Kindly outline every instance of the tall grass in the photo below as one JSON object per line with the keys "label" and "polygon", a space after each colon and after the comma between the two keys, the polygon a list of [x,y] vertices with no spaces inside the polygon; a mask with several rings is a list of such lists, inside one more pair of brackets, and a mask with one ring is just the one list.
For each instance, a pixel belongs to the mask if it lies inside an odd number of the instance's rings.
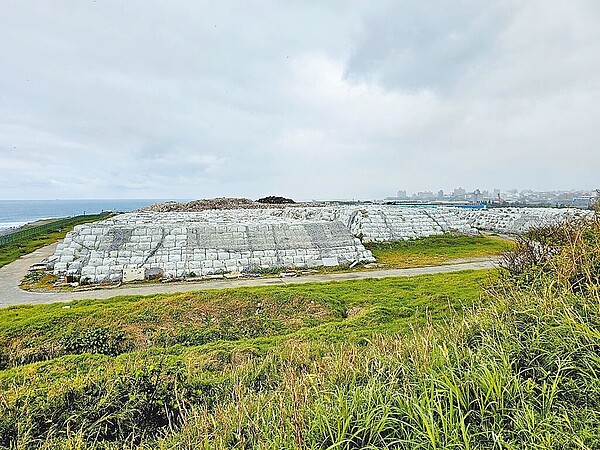
{"label": "tall grass", "polygon": [[[520,263],[504,269],[504,274],[486,294],[487,300],[443,324],[430,322],[405,336],[376,335],[359,343],[335,344],[295,336],[264,354],[240,353],[218,367],[194,354],[195,348],[154,350],[116,357],[101,356],[71,385],[57,383],[36,384],[34,367],[30,379],[5,381],[0,399],[0,444],[10,448],[40,448],[281,449],[600,449],[600,296],[598,291],[600,263],[600,223],[597,218],[568,223],[560,231],[566,238],[549,242],[552,249],[528,266],[525,254],[513,259]],[[77,366],[81,354],[64,361]],[[44,395],[32,392],[44,388]]]}

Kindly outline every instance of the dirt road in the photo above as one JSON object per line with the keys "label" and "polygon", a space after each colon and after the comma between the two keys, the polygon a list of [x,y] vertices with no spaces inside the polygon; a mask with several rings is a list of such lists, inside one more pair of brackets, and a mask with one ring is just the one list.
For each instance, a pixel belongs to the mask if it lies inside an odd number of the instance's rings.
{"label": "dirt road", "polygon": [[191,291],[259,286],[296,284],[352,280],[374,278],[407,277],[420,275],[495,268],[497,264],[494,260],[486,259],[476,259],[437,266],[430,266],[417,268],[376,270],[313,275],[290,278],[263,278],[228,280],[213,280],[198,282],[187,282],[152,284],[128,285],[113,289],[76,292],[43,292],[39,293],[24,291],[18,287],[20,281],[24,276],[31,265],[41,261],[46,257],[53,254],[57,243],[38,250],[17,260],[12,263],[0,268],[0,308],[15,305],[60,302],[82,299],[104,299],[120,295],[145,295],[165,293],[187,292]]}

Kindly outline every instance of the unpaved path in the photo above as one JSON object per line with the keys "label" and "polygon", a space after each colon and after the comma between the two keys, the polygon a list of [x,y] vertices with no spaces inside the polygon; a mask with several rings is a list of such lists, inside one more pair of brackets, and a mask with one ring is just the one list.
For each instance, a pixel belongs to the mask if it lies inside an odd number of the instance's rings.
{"label": "unpaved path", "polygon": [[497,262],[488,258],[481,258],[469,260],[460,260],[454,263],[437,266],[401,269],[392,269],[311,275],[291,278],[263,278],[228,280],[212,280],[208,281],[130,285],[112,289],[74,292],[30,292],[22,290],[18,286],[30,266],[53,254],[57,244],[42,248],[17,260],[12,263],[0,268],[0,307],[6,307],[14,305],[60,302],[83,299],[104,299],[120,295],[144,295],[242,287],[297,284],[365,279],[372,278],[407,277],[428,274],[447,273],[468,270],[476,270],[493,268],[497,266]]}

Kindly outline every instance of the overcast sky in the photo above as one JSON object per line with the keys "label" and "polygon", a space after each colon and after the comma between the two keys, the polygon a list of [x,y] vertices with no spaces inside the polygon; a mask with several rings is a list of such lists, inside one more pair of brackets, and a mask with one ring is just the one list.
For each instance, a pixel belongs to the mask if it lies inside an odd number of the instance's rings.
{"label": "overcast sky", "polygon": [[600,4],[599,0],[504,1],[482,0],[312,1],[208,1],[0,0],[0,199],[91,198],[193,198],[280,195],[301,199],[348,198],[382,198],[404,188],[409,191],[466,188],[592,189],[600,186]]}

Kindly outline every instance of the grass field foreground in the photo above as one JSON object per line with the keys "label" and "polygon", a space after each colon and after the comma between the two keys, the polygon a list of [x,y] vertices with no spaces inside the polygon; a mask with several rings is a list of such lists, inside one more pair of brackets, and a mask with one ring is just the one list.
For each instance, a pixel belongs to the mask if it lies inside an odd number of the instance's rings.
{"label": "grass field foreground", "polygon": [[[97,430],[104,444],[122,445],[125,436],[143,434],[152,441],[171,425],[183,420],[184,408],[200,408],[230,399],[242,368],[254,367],[255,386],[277,386],[281,383],[280,360],[289,349],[297,348],[323,358],[344,346],[364,347],[382,335],[405,334],[431,323],[444,323],[459,311],[470,308],[479,301],[482,285],[489,281],[490,273],[469,271],[457,273],[406,278],[253,288],[143,297],[118,297],[107,300],[90,300],[59,304],[14,307],[0,310],[0,444],[7,447],[16,442],[29,442],[24,448],[34,448],[52,436],[69,440],[65,430]],[[106,424],[96,423],[105,416]]]}
{"label": "grass field foreground", "polygon": [[357,342],[376,333],[397,333],[423,325],[427,320],[438,322],[478,301],[482,287],[493,275],[486,271],[466,271],[462,272],[405,278],[372,279],[340,282],[216,290],[176,294],[161,294],[143,297],[125,296],[104,300],[86,300],[46,305],[12,307],[0,310],[0,368],[12,367],[71,354],[90,352],[114,355],[156,347],[205,345],[213,349],[229,341],[233,346],[256,338],[262,343],[274,342],[294,333],[308,338],[323,339],[329,342]]}
{"label": "grass field foreground", "polygon": [[504,252],[511,250],[514,246],[514,242],[506,238],[497,236],[469,235],[458,235],[446,234],[444,235],[436,235],[407,241],[373,242],[365,245],[373,254],[379,263],[395,268],[405,268],[444,264],[457,259],[487,257],[497,256]]}

